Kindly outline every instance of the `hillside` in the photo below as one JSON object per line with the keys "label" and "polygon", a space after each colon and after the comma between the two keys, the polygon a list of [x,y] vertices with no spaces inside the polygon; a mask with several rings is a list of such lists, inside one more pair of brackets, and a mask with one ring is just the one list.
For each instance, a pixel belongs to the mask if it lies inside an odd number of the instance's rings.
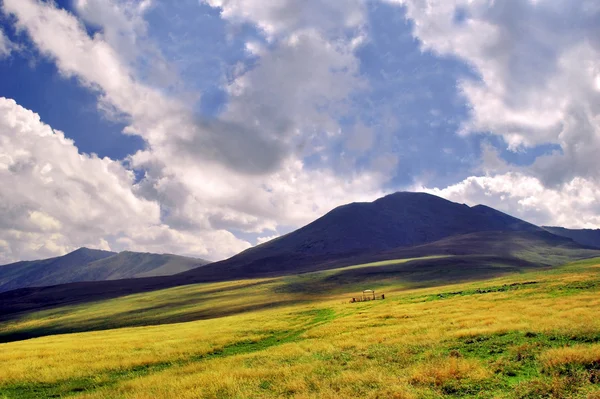
{"label": "hillside", "polygon": [[[137,268],[122,254],[95,262],[85,267],[94,278],[112,281],[80,282],[49,287],[23,289],[0,294],[0,314],[8,315],[67,304],[83,303],[130,294],[197,283],[283,276],[325,270],[363,263],[400,259],[453,255],[451,263],[428,259],[410,265],[426,268],[428,272],[425,281],[459,281],[490,276],[500,271],[553,266],[579,259],[600,256],[600,252],[578,244],[571,239],[554,235],[536,226],[482,205],[472,207],[451,202],[428,194],[416,193],[396,193],[369,203],[355,203],[339,207],[301,229],[243,252],[231,258],[171,276],[141,278],[162,268],[146,270],[145,266]],[[503,270],[496,269],[494,265],[505,265]],[[166,262],[164,266],[172,270],[172,264]],[[137,265],[154,265],[141,262]]]}
{"label": "hillside", "polygon": [[568,229],[561,227],[557,227],[543,226],[544,229],[553,234],[564,237],[567,237],[582,245],[583,245],[595,248],[600,248],[600,229]]}
{"label": "hillside", "polygon": [[[421,258],[396,267],[372,269],[367,270],[368,277],[358,271],[344,272],[340,276],[348,276],[357,281],[381,273],[394,281],[413,281],[422,284],[441,284],[453,281],[463,281],[558,265],[574,260],[600,256],[600,251],[582,247],[569,239],[553,235],[547,232],[482,232],[450,237],[436,242],[409,248],[394,248],[385,251],[331,256],[307,256],[295,258],[284,257],[269,259],[264,263],[265,268],[254,267],[250,270],[227,261],[212,263],[205,266],[172,276],[64,284],[50,287],[26,288],[0,294],[0,320],[11,317],[15,314],[66,305],[82,304],[127,295],[198,283],[303,275],[310,273],[341,268],[351,265],[392,260]],[[452,256],[451,259],[427,258],[431,256]],[[273,265],[278,268],[273,271]]]}
{"label": "hillside", "polygon": [[284,253],[295,253],[305,255],[323,255],[381,250],[400,247],[408,247],[436,241],[449,236],[481,231],[542,231],[539,227],[482,205],[471,207],[446,200],[436,196],[424,193],[398,192],[381,198],[369,203],[353,203],[336,208],[317,220],[291,233],[250,249],[239,255],[249,258],[262,258]]}
{"label": "hillside", "polygon": [[172,275],[204,265],[210,262],[204,260],[167,254],[161,254],[139,253],[126,251],[119,253],[81,248],[75,251],[60,257],[35,261],[18,262],[0,267],[0,292],[27,287],[37,287],[85,281],[98,281]]}
{"label": "hillside", "polygon": [[[501,277],[448,285],[438,282],[408,281],[403,277],[424,275],[408,265],[421,261],[398,260],[279,278],[191,285],[17,316],[7,322],[0,322],[0,340],[10,342],[1,344],[0,362],[11,366],[0,368],[0,397],[15,398],[65,397],[84,398],[351,398],[550,398],[597,399],[600,395],[598,368],[600,357],[600,326],[598,293],[600,288],[600,258],[545,270],[523,270],[519,273],[502,273]],[[349,303],[367,287],[386,295],[384,300]],[[15,341],[34,336],[40,338]]]}

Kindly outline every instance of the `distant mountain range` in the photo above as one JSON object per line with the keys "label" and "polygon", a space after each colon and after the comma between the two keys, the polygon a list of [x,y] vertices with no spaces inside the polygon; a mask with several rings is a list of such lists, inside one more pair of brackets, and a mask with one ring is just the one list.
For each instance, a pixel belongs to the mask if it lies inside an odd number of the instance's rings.
{"label": "distant mountain range", "polygon": [[600,229],[568,229],[561,227],[557,227],[543,226],[544,229],[549,232],[556,235],[569,238],[578,243],[587,246],[600,249]]}
{"label": "distant mountain range", "polygon": [[395,268],[390,278],[408,277],[412,270],[425,268],[432,281],[452,281],[493,276],[526,268],[555,266],[574,260],[600,256],[600,242],[594,234],[558,228],[542,228],[483,205],[470,207],[424,193],[398,192],[369,203],[353,203],[336,208],[317,220],[295,231],[242,252],[226,260],[209,264],[205,261],[168,255],[137,254],[128,252],[119,254],[83,249],[59,258],[33,262],[24,262],[0,267],[0,292],[19,287],[45,285],[74,282],[70,284],[51,287],[22,289],[0,294],[0,315],[55,306],[67,303],[77,303],[176,286],[203,282],[275,276],[301,273],[382,260],[415,258],[433,255],[449,255],[453,258],[423,259],[407,263]]}
{"label": "distant mountain range", "polygon": [[0,292],[26,287],[36,287],[86,281],[99,281],[171,275],[183,272],[210,263],[205,260],[166,254],[139,253],[126,251],[119,253],[85,248],[81,248],[64,256],[34,261],[24,261],[2,266],[0,266]]}

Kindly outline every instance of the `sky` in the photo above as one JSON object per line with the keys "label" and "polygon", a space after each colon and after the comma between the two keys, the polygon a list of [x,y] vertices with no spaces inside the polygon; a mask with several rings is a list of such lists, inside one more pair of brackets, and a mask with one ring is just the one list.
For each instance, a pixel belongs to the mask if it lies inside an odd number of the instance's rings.
{"label": "sky", "polygon": [[0,0],[0,263],[62,255],[80,247],[179,254],[218,260],[301,227],[337,206],[354,201],[370,201],[394,191],[425,191],[469,206],[482,203],[537,224],[581,228],[600,228],[600,3],[596,0],[114,0]]}

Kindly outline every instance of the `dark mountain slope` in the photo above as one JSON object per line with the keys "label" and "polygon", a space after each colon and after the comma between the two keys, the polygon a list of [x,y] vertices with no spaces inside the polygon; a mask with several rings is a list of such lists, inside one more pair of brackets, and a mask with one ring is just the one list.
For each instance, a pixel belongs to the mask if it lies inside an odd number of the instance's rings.
{"label": "dark mountain slope", "polygon": [[[429,194],[421,193],[400,192],[383,197],[371,203],[354,203],[338,207],[322,217],[304,227],[286,235],[247,250],[227,260],[216,263],[207,269],[198,270],[203,276],[211,270],[216,274],[250,276],[255,274],[302,272],[302,265],[308,263],[318,263],[325,260],[340,259],[392,249],[421,245],[452,236],[484,231],[509,231],[542,232],[541,228],[488,207],[480,205],[473,207],[452,202]],[[187,275],[194,276],[195,270],[191,270]]]}
{"label": "dark mountain slope", "polygon": [[236,259],[239,255],[224,261],[214,263],[198,269],[194,269],[180,275],[198,281],[217,281],[225,276],[229,279],[236,279],[256,277],[266,277],[309,272],[382,260],[416,258],[435,255],[472,256],[491,256],[505,259],[507,263],[536,266],[553,266],[566,263],[573,260],[600,256],[600,251],[579,245],[569,238],[557,236],[542,230],[537,231],[487,231],[451,236],[431,243],[410,247],[399,247],[376,251],[349,252],[344,254],[307,255],[301,254],[290,256],[285,254],[259,259],[244,264],[244,259]]}
{"label": "dark mountain slope", "polygon": [[553,234],[560,236],[567,237],[582,245],[596,248],[600,248],[600,229],[568,229],[561,227],[557,227],[543,226],[543,228]]}
{"label": "dark mountain slope", "polygon": [[61,257],[36,261],[20,262],[0,267],[0,292],[19,288],[47,286],[74,282],[111,280],[131,278],[172,275],[210,263],[205,260],[166,254],[157,254],[129,252],[116,253],[82,248]]}
{"label": "dark mountain slope", "polygon": [[327,214],[306,226],[284,236],[245,251],[241,255],[253,257],[293,252],[308,255],[317,255],[378,250],[389,248],[412,246],[435,241],[445,237],[479,231],[505,230],[510,231],[541,231],[538,227],[482,205],[471,208],[463,204],[458,204],[429,194],[421,193],[400,192],[383,197],[371,203],[353,203],[336,208]]}
{"label": "dark mountain slope", "polygon": [[68,270],[61,274],[54,276],[56,280],[61,280],[61,283],[84,281],[97,281],[160,276],[166,276],[176,274],[208,264],[206,260],[167,254],[137,253],[136,252],[125,251],[113,256],[89,263],[82,267],[76,269]]}

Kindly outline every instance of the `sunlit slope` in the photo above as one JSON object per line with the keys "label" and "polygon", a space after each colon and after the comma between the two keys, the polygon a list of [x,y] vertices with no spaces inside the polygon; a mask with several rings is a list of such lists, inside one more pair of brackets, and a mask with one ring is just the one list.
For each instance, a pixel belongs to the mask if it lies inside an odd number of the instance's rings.
{"label": "sunlit slope", "polygon": [[433,256],[420,258],[388,260],[284,277],[189,285],[82,304],[24,314],[9,315],[4,317],[5,322],[0,324],[0,342],[17,340],[53,334],[180,322],[211,318],[288,305],[313,301],[346,294],[346,300],[365,289],[377,289],[398,290],[486,278],[524,271],[531,267],[527,262],[520,264],[514,260],[488,256]]}
{"label": "sunlit slope", "polygon": [[[12,300],[15,307],[33,308],[32,312],[6,312],[0,316],[0,342],[16,340],[53,334],[145,325],[153,325],[204,319],[281,306],[343,294],[351,297],[364,289],[403,289],[445,285],[451,283],[478,280],[566,263],[570,260],[600,255],[599,251],[582,249],[568,240],[545,233],[525,233],[484,232],[454,237],[424,246],[390,251],[362,259],[376,261],[353,265],[346,260],[350,266],[334,267],[337,263],[326,264],[326,270],[269,278],[248,279],[217,283],[190,284],[164,289],[148,289],[141,293],[104,300],[89,300],[78,304],[76,294],[91,295],[87,284],[73,286],[75,295],[69,289],[69,285],[39,289],[43,292],[51,290],[58,301],[74,301],[72,305],[60,306],[46,310],[37,310],[27,303],[28,296],[9,297],[9,293],[1,295],[3,302],[0,308],[10,308]],[[106,283],[99,286],[99,297],[112,294],[106,290]],[[138,279],[149,284],[163,284],[161,279]],[[127,292],[129,280],[114,281]],[[35,297],[35,290],[32,301],[49,301],[47,296]],[[422,254],[436,253],[441,255],[422,256]],[[487,249],[492,255],[484,254]]]}
{"label": "sunlit slope", "polygon": [[453,264],[439,261],[423,261],[419,266],[419,272],[412,275],[404,272],[402,278],[410,280],[417,278],[425,284],[434,279],[438,284],[497,275],[488,265],[497,264],[518,270],[563,264],[578,259],[600,256],[600,251],[580,246],[568,238],[559,237],[544,231],[489,231],[450,237],[439,241],[409,248],[395,248],[383,251],[337,256],[288,257],[270,260],[262,266],[247,266],[233,262],[219,262],[202,266],[189,272],[172,276],[109,281],[66,284],[49,287],[23,289],[0,294],[0,321],[15,314],[71,305],[86,303],[138,293],[154,291],[172,287],[215,281],[228,281],[255,278],[269,278],[330,269],[372,262],[402,259],[454,255]]}
{"label": "sunlit slope", "polygon": [[[0,363],[12,366],[0,368],[0,397],[30,398],[68,395],[85,398],[274,398],[283,397],[304,398],[375,397],[418,398],[465,397],[514,398],[598,398],[600,394],[600,317],[600,258],[549,270],[512,274],[497,279],[430,288],[403,290],[407,286],[386,286],[386,300],[350,304],[345,293],[326,295],[304,292],[301,301],[209,320],[53,336],[0,345]],[[265,280],[252,289],[247,282],[236,283],[248,302],[270,293],[261,284],[282,286],[283,281]],[[357,270],[378,270],[377,265]]]}

